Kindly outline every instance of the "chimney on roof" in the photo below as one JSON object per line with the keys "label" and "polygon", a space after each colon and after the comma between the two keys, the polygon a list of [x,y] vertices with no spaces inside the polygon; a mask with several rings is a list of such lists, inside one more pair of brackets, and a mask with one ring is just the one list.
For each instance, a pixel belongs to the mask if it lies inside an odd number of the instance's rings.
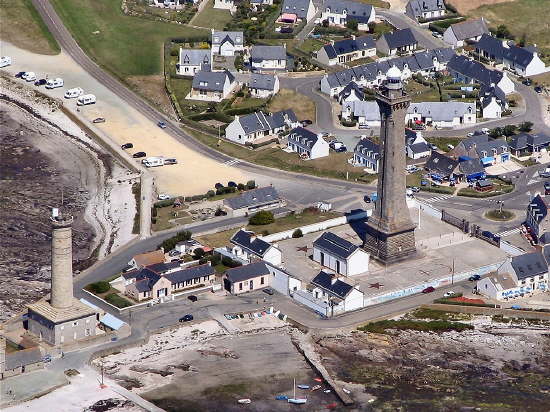
{"label": "chimney on roof", "polygon": [[356,36],[353,34],[352,33],[351,38],[352,40],[356,40]]}
{"label": "chimney on roof", "polygon": [[333,38],[332,40],[331,38],[330,43],[333,47],[335,43],[335,42]]}
{"label": "chimney on roof", "polygon": [[336,274],[332,274],[331,277],[331,285],[334,285],[338,279]]}

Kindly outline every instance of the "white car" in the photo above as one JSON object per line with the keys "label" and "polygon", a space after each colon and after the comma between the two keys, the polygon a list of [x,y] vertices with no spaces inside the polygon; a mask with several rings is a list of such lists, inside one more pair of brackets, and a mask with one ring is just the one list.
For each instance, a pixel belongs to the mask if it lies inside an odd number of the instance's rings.
{"label": "white car", "polygon": [[483,128],[480,130],[484,133],[488,134],[490,131],[490,129],[488,128]]}
{"label": "white car", "polygon": [[471,137],[474,136],[474,132],[469,132],[468,134],[467,132],[467,137]]}
{"label": "white car", "polygon": [[68,99],[75,98],[82,96],[84,93],[83,89],[79,87],[75,88],[73,88],[66,91],[64,95],[64,98]]}
{"label": "white car", "polygon": [[26,72],[20,77],[23,79],[27,81],[27,82],[31,82],[36,80],[36,76],[34,72]]}
{"label": "white car", "polygon": [[451,297],[455,295],[455,292],[453,291],[450,291],[446,292],[443,296],[446,298]]}
{"label": "white car", "polygon": [[10,56],[1,56],[0,59],[0,68],[2,68],[8,66],[12,64],[12,60]]}
{"label": "white car", "polygon": [[159,194],[158,196],[158,200],[169,200],[171,198],[170,195],[166,194]]}

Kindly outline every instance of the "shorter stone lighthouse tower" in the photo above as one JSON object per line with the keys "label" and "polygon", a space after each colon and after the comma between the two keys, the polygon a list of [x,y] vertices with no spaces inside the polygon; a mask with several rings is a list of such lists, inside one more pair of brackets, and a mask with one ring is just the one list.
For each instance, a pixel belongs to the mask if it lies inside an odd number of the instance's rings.
{"label": "shorter stone lighthouse tower", "polygon": [[72,244],[72,232],[73,216],[63,216],[58,209],[53,209],[50,219],[52,225],[51,268],[51,300],[41,300],[28,306],[28,330],[42,340],[54,345],[68,344],[95,335],[97,320],[96,311],[89,306],[74,298],[73,291]]}

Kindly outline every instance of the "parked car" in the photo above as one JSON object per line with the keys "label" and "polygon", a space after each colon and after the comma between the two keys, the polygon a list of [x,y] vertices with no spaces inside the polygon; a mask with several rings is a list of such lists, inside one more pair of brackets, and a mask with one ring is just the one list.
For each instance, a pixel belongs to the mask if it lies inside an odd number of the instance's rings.
{"label": "parked car", "polygon": [[189,314],[187,314],[185,315],[179,319],[179,322],[188,322],[193,320],[193,315]]}
{"label": "parked car", "polygon": [[493,233],[489,231],[483,231],[481,232],[482,236],[490,238],[493,238]]}
{"label": "parked car", "polygon": [[481,279],[481,276],[477,274],[470,276],[468,280],[471,281],[477,281]]}
{"label": "parked car", "polygon": [[27,81],[28,82],[34,82],[36,79],[36,74],[33,72],[26,72],[20,77],[23,79]]}
{"label": "parked car", "polygon": [[490,131],[490,129],[485,127],[481,129],[482,132],[486,134],[488,134]]}
{"label": "parked car", "polygon": [[313,122],[311,120],[307,119],[306,120],[302,120],[301,123],[303,127],[307,127],[309,125],[313,124]]}
{"label": "parked car", "polygon": [[443,296],[447,298],[447,297],[451,297],[455,295],[455,292],[453,291],[449,291],[447,292],[443,295]]}
{"label": "parked car", "polygon": [[93,123],[103,123],[107,120],[106,119],[102,117],[97,117],[99,118],[95,118],[93,121]]}
{"label": "parked car", "polygon": [[293,28],[288,26],[283,26],[285,27],[281,27],[280,32],[281,33],[288,34],[293,33]]}
{"label": "parked car", "polygon": [[190,295],[186,298],[192,302],[196,302],[198,300],[197,296],[193,295]]}
{"label": "parked car", "polygon": [[406,171],[409,173],[414,173],[419,170],[417,166],[415,165],[410,165],[406,166]]}
{"label": "parked car", "polygon": [[40,79],[34,82],[34,85],[37,86],[41,86],[46,84],[47,83],[46,79],[42,78],[43,79]]}
{"label": "parked car", "polygon": [[531,86],[532,82],[532,80],[528,78],[524,80],[523,81],[522,83],[527,86]]}
{"label": "parked car", "polygon": [[347,151],[347,147],[345,146],[340,146],[339,148],[335,149],[335,152],[342,153],[340,152],[345,152]]}
{"label": "parked car", "polygon": [[0,68],[2,68],[11,65],[12,61],[11,57],[9,56],[1,56],[0,59]]}
{"label": "parked car", "polygon": [[450,150],[452,150],[456,147],[455,146],[451,144],[447,144],[447,148]]}
{"label": "parked car", "polygon": [[415,193],[421,192],[419,191],[422,189],[418,188],[420,187],[414,186],[410,188],[414,194]]}
{"label": "parked car", "polygon": [[166,194],[160,194],[157,196],[158,200],[169,200],[171,198],[170,195]]}
{"label": "parked car", "polygon": [[16,79],[17,78],[22,78],[22,76],[27,72],[21,71],[15,74]]}
{"label": "parked car", "polygon": [[160,120],[157,124],[161,129],[165,129],[167,126],[167,124],[165,122],[161,121]]}
{"label": "parked car", "polygon": [[550,168],[546,168],[545,170],[539,171],[539,177],[547,178],[550,177]]}
{"label": "parked car", "polygon": [[438,148],[435,144],[430,144],[431,151],[432,150],[434,151],[439,149]]}
{"label": "parked car", "polygon": [[360,123],[358,126],[359,129],[368,129],[371,127],[367,124]]}
{"label": "parked car", "polygon": [[469,132],[468,134],[467,132],[467,137],[471,137],[474,136],[474,132]]}
{"label": "parked car", "polygon": [[367,203],[371,203],[371,198],[367,195],[364,196],[364,201]]}
{"label": "parked car", "polygon": [[274,290],[271,288],[267,288],[263,289],[263,292],[269,295],[273,295],[274,294]]}
{"label": "parked car", "polygon": [[427,180],[423,179],[422,179],[420,183],[421,183],[421,186],[427,186],[429,182]]}
{"label": "parked car", "polygon": [[217,183],[214,185],[215,189],[220,189],[224,187],[224,185],[218,182],[219,183]]}
{"label": "parked car", "polygon": [[142,158],[147,156],[145,152],[137,152],[133,154],[133,158]]}
{"label": "parked car", "polygon": [[78,87],[74,88],[73,88],[66,91],[64,95],[64,98],[69,99],[74,98],[78,98],[84,94],[84,90],[82,88]]}
{"label": "parked car", "polygon": [[540,93],[538,94],[542,93],[543,90],[541,86],[536,86],[534,89],[536,93]]}
{"label": "parked car", "polygon": [[178,163],[176,158],[166,158],[163,160],[163,164],[166,165],[173,165]]}
{"label": "parked car", "polygon": [[131,143],[126,143],[122,145],[121,148],[125,150],[126,149],[128,149],[133,148],[133,144]]}
{"label": "parked car", "polygon": [[181,252],[175,249],[172,250],[167,254],[171,257],[175,257],[181,255]]}
{"label": "parked car", "polygon": [[422,293],[427,294],[427,293],[431,293],[435,291],[435,288],[431,286],[429,286],[422,290]]}
{"label": "parked car", "polygon": [[234,188],[238,187],[237,183],[233,181],[229,181],[227,185],[229,187],[236,187]]}

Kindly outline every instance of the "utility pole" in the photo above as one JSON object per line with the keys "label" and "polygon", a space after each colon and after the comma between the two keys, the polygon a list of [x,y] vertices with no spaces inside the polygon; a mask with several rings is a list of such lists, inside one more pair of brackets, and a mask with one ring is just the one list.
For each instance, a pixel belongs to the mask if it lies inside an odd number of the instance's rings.
{"label": "utility pole", "polygon": [[454,284],[454,280],[455,266],[455,260],[453,257],[452,264],[452,270],[451,283]]}

